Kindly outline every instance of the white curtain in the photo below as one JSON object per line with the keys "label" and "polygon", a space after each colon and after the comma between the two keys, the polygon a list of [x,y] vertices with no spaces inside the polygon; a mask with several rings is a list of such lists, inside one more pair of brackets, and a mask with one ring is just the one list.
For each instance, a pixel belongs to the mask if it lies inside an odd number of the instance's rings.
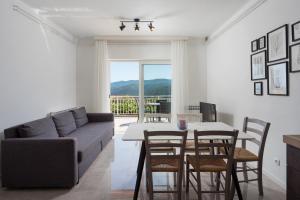
{"label": "white curtain", "polygon": [[177,40],[171,42],[171,52],[172,74],[172,106],[171,110],[172,116],[172,122],[176,122],[177,120],[177,114],[186,112],[185,111],[185,109],[188,104],[189,93],[188,76],[187,50],[187,41],[183,40]]}
{"label": "white curtain", "polygon": [[94,95],[95,93],[94,104],[94,111],[97,112],[110,112],[110,103],[109,99],[110,89],[110,69],[108,63],[108,50],[107,41],[102,40],[98,40],[97,42],[96,40],[96,55],[95,84]]}

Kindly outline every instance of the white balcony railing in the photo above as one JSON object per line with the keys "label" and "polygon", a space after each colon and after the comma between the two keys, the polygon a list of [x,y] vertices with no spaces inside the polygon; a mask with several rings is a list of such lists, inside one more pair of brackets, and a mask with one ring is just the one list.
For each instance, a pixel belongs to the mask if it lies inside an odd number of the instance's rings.
{"label": "white balcony railing", "polygon": [[[116,116],[138,116],[139,112],[139,96],[110,96],[110,102],[111,110],[114,114]],[[159,101],[164,100],[168,102],[171,102],[171,96],[147,96],[145,97],[144,98],[144,105],[145,113],[157,113],[158,111]]]}

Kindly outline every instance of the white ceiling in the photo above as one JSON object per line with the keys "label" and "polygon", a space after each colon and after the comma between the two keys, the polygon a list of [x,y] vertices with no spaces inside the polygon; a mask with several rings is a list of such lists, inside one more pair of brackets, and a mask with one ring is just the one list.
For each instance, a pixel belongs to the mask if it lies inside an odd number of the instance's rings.
{"label": "white ceiling", "polygon": [[[35,9],[40,14],[47,17],[73,34],[78,37],[85,37],[107,35],[142,36],[146,35],[155,36],[183,36],[204,37],[209,35],[221,25],[250,0],[23,0],[23,2]],[[141,30],[136,33],[133,29],[134,24],[129,24],[122,33],[119,28],[120,20],[138,18],[142,20],[154,20],[154,25],[157,29],[153,32],[150,32],[146,24],[141,24]]]}

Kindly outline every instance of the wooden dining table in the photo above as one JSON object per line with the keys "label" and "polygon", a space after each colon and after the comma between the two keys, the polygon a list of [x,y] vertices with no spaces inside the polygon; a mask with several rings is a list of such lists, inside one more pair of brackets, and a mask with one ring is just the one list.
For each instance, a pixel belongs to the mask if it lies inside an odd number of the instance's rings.
{"label": "wooden dining table", "polygon": [[[134,194],[133,199],[137,200],[142,176],[145,159],[146,153],[144,138],[144,130],[153,131],[180,131],[176,124],[172,123],[138,123],[136,124],[131,124],[126,131],[122,139],[124,141],[138,141],[142,142],[137,169],[137,175]],[[235,128],[224,123],[220,122],[195,122],[193,123],[188,123],[187,127],[188,131],[187,140],[194,140],[194,130],[203,131],[231,131],[235,129]],[[241,200],[243,199],[241,191],[239,184],[235,166],[233,166],[232,173],[233,182],[235,186],[239,199]],[[239,132],[238,138],[244,145],[245,141],[254,139],[254,137],[248,134],[243,132]],[[205,136],[208,138],[201,137],[201,139],[212,140],[229,140],[231,137],[221,136]],[[175,140],[179,138],[173,138],[169,135],[167,139],[165,135],[164,137],[156,137],[157,140]]]}

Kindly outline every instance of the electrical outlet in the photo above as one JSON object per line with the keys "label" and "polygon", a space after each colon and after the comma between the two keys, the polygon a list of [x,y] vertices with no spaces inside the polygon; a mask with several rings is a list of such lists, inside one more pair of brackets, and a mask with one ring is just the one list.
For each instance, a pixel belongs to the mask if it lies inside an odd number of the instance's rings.
{"label": "electrical outlet", "polygon": [[280,159],[275,157],[274,159],[274,163],[278,166],[280,166]]}

